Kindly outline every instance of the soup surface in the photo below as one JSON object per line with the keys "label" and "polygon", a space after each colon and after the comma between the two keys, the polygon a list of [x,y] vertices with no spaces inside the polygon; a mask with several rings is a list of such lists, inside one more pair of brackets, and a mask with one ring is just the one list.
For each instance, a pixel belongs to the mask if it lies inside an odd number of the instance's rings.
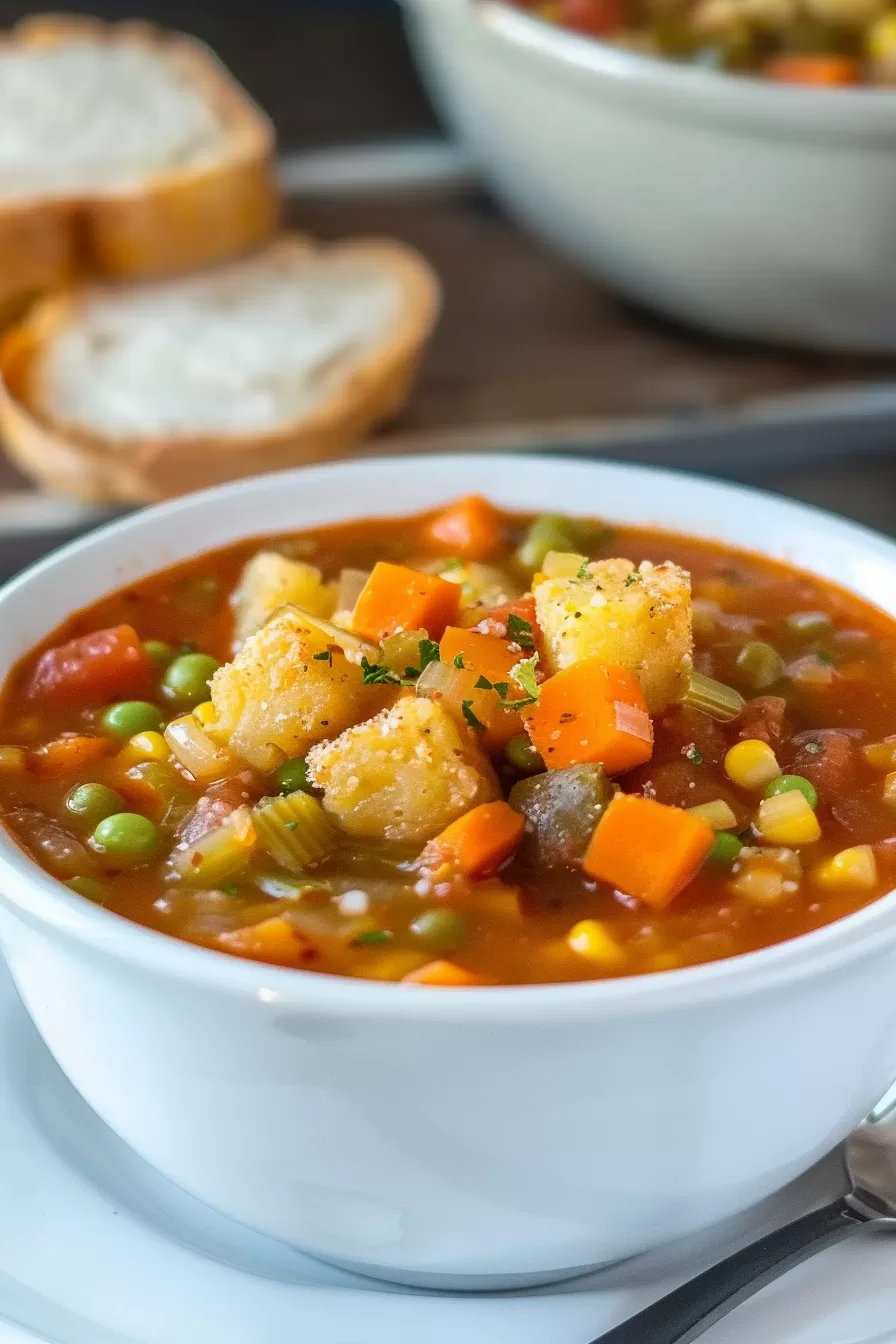
{"label": "soup surface", "polygon": [[0,807],[5,825],[41,866],[84,897],[141,924],[228,954],[309,970],[428,985],[490,985],[584,980],[665,970],[728,957],[792,938],[859,909],[896,884],[896,626],[889,617],[831,585],[768,560],[679,535],[559,517],[512,517],[471,496],[423,517],[354,523],[231,546],[139,582],[78,613],[11,673],[0,709]]}
{"label": "soup surface", "polygon": [[896,15],[884,0],[514,0],[519,6],[552,23],[648,54],[733,73],[759,75],[776,81],[822,87],[896,84]]}

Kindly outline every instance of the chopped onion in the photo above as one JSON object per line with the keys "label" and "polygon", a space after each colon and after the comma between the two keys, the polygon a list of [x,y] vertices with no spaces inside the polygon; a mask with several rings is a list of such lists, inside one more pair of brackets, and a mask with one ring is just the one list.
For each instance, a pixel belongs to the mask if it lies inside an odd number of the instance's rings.
{"label": "chopped onion", "polygon": [[216,745],[191,713],[174,720],[165,729],[165,740],[176,759],[196,780],[204,782],[222,778],[233,770],[234,762],[228,751]]}
{"label": "chopped onion", "polygon": [[337,606],[338,611],[352,612],[359,596],[370,576],[370,571],[353,568],[344,568],[340,574],[338,587]]}

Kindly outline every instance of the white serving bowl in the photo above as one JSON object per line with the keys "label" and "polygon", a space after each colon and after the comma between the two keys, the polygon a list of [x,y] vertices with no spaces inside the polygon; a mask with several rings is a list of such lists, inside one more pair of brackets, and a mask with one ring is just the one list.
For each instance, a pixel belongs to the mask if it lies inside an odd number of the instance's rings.
{"label": "white serving bowl", "polygon": [[406,0],[409,36],[437,105],[512,214],[585,269],[643,304],[723,333],[816,346],[875,351],[896,350],[896,92],[878,88],[808,89],[722,74],[645,57],[554,27],[496,0]]}
{"label": "white serving bowl", "polygon": [[[0,832],[0,939],[26,1006],[64,1072],[111,1128],[173,1182],[237,1220],[333,1261],[386,1279],[446,1287],[498,1287],[549,1281],[638,1252],[739,1211],[785,1184],[841,1140],[896,1076],[896,892],[835,925],[782,945],[712,965],[631,979],[550,987],[431,990],[266,967],[176,942],[84,901],[44,873]],[[195,553],[249,535],[374,514],[402,516],[475,488],[510,508],[564,510],[666,526],[761,549],[842,583],[896,614],[896,544],[813,510],[747,490],[643,468],[532,457],[472,456],[365,461],[315,468],[238,483],[133,516],[49,558],[0,593],[0,673],[71,612],[115,587]]]}

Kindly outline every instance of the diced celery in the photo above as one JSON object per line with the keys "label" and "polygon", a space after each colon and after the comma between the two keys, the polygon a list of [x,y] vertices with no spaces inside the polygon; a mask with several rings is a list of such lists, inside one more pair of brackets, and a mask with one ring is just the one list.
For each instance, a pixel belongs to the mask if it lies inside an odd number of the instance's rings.
{"label": "diced celery", "polygon": [[718,681],[695,672],[690,672],[688,689],[683,699],[683,703],[693,708],[700,710],[718,721],[725,722],[732,720],[741,712],[745,703],[744,698],[734,689]]}
{"label": "diced celery", "polygon": [[284,797],[263,799],[254,809],[252,816],[260,843],[274,861],[291,873],[300,874],[311,864],[319,861],[332,852],[338,842],[338,832],[315,797],[301,792],[297,792]]}

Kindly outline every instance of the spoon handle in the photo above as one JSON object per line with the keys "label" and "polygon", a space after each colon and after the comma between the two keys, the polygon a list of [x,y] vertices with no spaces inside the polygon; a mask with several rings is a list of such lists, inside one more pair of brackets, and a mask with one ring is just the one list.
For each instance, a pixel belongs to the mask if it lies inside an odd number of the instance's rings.
{"label": "spoon handle", "polygon": [[689,1344],[740,1303],[779,1276],[811,1256],[856,1231],[869,1221],[868,1217],[856,1211],[842,1198],[790,1223],[726,1258],[591,1343],[596,1344]]}

